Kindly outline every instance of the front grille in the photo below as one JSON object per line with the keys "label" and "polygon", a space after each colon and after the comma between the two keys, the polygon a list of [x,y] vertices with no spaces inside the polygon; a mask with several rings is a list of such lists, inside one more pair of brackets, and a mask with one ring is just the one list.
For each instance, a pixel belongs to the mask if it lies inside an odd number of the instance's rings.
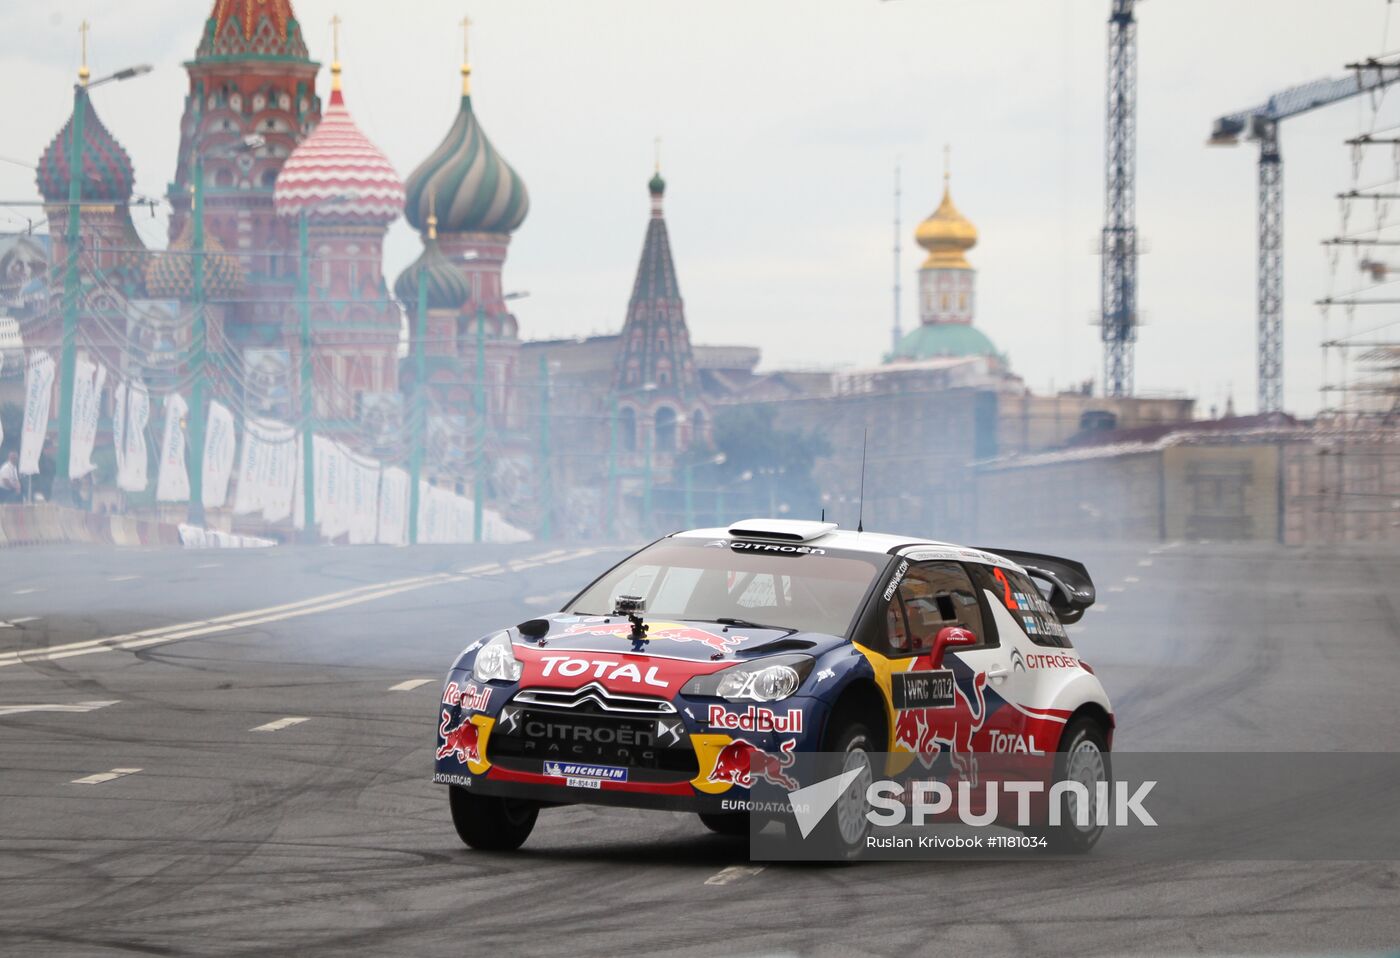
{"label": "front grille", "polygon": [[575,690],[529,689],[519,692],[512,701],[517,704],[585,712],[650,716],[673,714],[677,711],[669,701],[650,697],[622,695],[607,690],[597,683],[590,684]]}
{"label": "front grille", "polygon": [[489,761],[512,770],[543,773],[544,763],[562,761],[628,767],[628,781],[661,782],[687,781],[698,775],[698,763],[684,726],[671,703],[659,699],[611,694],[595,684],[573,691],[531,689],[520,692],[504,707],[488,741]]}

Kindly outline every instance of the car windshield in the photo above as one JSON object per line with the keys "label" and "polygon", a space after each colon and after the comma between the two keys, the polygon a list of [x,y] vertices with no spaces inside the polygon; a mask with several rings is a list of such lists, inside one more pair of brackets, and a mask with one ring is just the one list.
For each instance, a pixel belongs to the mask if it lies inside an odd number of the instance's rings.
{"label": "car windshield", "polygon": [[575,614],[606,615],[614,611],[619,595],[644,598],[646,616],[708,621],[735,620],[735,624],[753,624],[846,637],[872,583],[890,560],[884,555],[723,540],[666,539],[647,548],[620,563],[578,596],[566,610]]}

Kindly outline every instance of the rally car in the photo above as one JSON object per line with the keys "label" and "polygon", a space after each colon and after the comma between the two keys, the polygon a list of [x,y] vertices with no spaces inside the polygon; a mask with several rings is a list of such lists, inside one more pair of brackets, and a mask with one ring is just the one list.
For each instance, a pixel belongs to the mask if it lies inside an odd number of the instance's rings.
{"label": "rally car", "polygon": [[[832,523],[756,518],[729,527],[680,532],[653,543],[611,568],[558,612],[490,633],[466,646],[448,673],[438,714],[435,781],[449,786],[451,816],[460,839],[476,849],[516,849],[528,838],[541,808],[575,802],[693,812],[716,833],[748,834],[754,780],[797,789],[789,771],[799,752],[834,753],[856,761],[877,753],[964,762],[980,754],[1050,755],[1056,774],[1088,783],[1105,780],[1115,718],[1095,672],[1073,650],[1064,630],[1094,602],[1094,586],[1083,564],[1060,558],[838,529]],[[1069,820],[1057,837],[1071,850],[1087,850],[1101,830]]]}

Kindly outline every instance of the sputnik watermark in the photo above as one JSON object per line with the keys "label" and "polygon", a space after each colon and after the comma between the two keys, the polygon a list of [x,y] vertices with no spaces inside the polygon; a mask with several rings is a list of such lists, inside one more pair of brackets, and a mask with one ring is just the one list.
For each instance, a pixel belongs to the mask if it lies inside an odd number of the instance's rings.
{"label": "sputnik watermark", "polygon": [[[980,858],[1026,859],[1065,854],[1138,861],[1400,861],[1400,818],[1385,797],[1400,794],[1400,753],[1116,753],[1097,762],[1078,762],[1065,754],[944,753],[930,762],[908,753],[876,753],[854,759],[845,753],[800,753],[777,777],[756,766],[748,799],[755,809],[750,834],[750,857],[757,861],[840,860],[901,861]],[[775,810],[773,803],[790,807],[789,815]]]}
{"label": "sputnik watermark", "polygon": [[[912,816],[911,825],[925,825],[931,817],[945,821],[951,811],[962,824],[977,827],[1013,823],[1002,815],[1001,792],[1011,793],[1016,804],[1015,826],[1026,827],[1033,825],[1032,796],[1047,792],[1044,781],[997,781],[984,783],[981,795],[976,794],[972,783],[962,779],[957,784],[955,804],[953,789],[943,781],[900,782],[884,780],[871,783],[866,790],[867,820],[874,826],[891,827],[906,824],[906,815]],[[1067,810],[1073,825],[1082,828],[1132,825],[1131,819],[1144,826],[1158,825],[1143,803],[1157,782],[1145,780],[1129,793],[1129,782],[1096,781],[1092,791],[1080,781],[1059,781],[1048,787],[1048,824],[1053,827],[1062,825]]]}

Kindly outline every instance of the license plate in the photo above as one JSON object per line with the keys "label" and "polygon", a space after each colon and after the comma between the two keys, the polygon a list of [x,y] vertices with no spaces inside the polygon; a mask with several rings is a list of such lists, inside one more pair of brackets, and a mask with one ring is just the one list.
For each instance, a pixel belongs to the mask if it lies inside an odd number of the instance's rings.
{"label": "license plate", "polygon": [[895,673],[892,677],[892,701],[895,709],[938,708],[948,708],[954,705],[954,680],[952,671],[948,669]]}

